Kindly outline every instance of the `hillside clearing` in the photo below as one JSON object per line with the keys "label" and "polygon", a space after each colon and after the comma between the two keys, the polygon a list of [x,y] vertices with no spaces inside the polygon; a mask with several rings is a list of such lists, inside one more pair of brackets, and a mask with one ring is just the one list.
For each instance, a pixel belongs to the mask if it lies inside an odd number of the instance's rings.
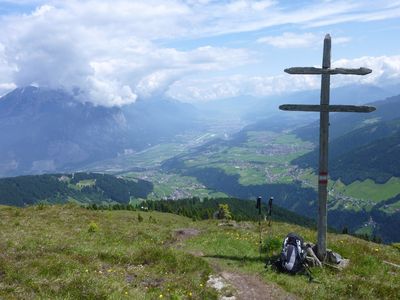
{"label": "hillside clearing", "polygon": [[[265,268],[265,255],[260,256],[258,252],[258,225],[251,222],[242,222],[232,226],[219,226],[215,220],[193,222],[187,218],[165,213],[129,211],[91,211],[74,205],[56,206],[41,205],[27,208],[0,207],[0,299],[27,299],[40,298],[63,299],[153,299],[157,298],[176,299],[218,299],[216,289],[206,286],[209,276],[216,273],[215,264],[230,274],[245,274],[259,278],[266,284],[271,282],[300,298],[336,299],[341,298],[364,298],[395,299],[400,297],[400,278],[399,269],[384,262],[400,265],[400,252],[394,247],[374,244],[345,235],[328,235],[328,246],[352,261],[350,267],[341,273],[328,269],[312,271],[320,283],[308,284],[305,276],[290,276],[273,271],[270,267]],[[264,249],[271,255],[279,251],[281,240],[290,231],[299,232],[307,240],[314,241],[315,232],[298,226],[274,222],[271,227],[263,227]],[[181,248],[170,247],[177,242],[176,231],[183,228],[193,228],[200,233],[179,241]],[[189,254],[202,252],[202,257]]]}

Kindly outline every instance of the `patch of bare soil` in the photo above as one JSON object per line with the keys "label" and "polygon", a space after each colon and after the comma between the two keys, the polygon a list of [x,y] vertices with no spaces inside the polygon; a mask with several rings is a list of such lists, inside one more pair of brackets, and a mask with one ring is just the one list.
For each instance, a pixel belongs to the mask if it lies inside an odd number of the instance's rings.
{"label": "patch of bare soil", "polygon": [[[167,247],[172,247],[177,249],[182,248],[183,242],[187,239],[191,237],[196,236],[200,234],[200,230],[193,228],[181,228],[183,229],[178,229],[173,232],[173,239],[167,243],[166,244]],[[198,255],[191,253],[192,254],[196,256],[201,256],[203,255]]]}
{"label": "patch of bare soil", "polygon": [[177,239],[177,240],[181,240],[181,241],[194,236],[196,236],[201,232],[197,229],[193,228],[182,228],[184,229],[179,229],[174,232]]}
{"label": "patch of bare soil", "polygon": [[[232,287],[233,291],[231,295],[221,295],[220,299],[241,300],[279,299],[297,299],[295,296],[288,293],[275,284],[271,283],[265,283],[260,277],[239,272],[225,269],[214,259],[211,264],[216,275],[211,278],[220,278],[216,281],[221,283],[223,287],[215,289],[222,290],[227,287],[229,291]],[[200,231],[193,228],[178,229],[175,232],[176,243],[181,244],[186,239],[198,235]],[[190,254],[200,257],[204,254],[200,252],[190,252]]]}
{"label": "patch of bare soil", "polygon": [[237,272],[232,272],[224,270],[220,273],[222,278],[223,278],[235,289],[234,295],[237,300],[264,299],[297,299],[294,296],[289,294],[276,285],[271,283],[266,284],[265,282],[261,280],[258,276],[245,274]]}

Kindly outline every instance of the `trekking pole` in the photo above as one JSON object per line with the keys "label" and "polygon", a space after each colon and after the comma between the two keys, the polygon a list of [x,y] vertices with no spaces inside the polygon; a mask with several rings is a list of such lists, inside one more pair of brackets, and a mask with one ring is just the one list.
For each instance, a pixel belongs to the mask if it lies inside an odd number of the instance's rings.
{"label": "trekking pole", "polygon": [[268,202],[269,208],[268,214],[269,218],[269,224],[267,225],[271,226],[272,214],[272,207],[273,199],[275,199],[271,196],[269,200],[269,204]]}
{"label": "trekking pole", "polygon": [[307,263],[303,262],[303,266],[304,266],[307,273],[309,279],[309,283],[313,282],[314,283],[321,283],[321,281],[317,280],[313,277],[313,274],[310,268]]}
{"label": "trekking pole", "polygon": [[259,253],[261,259],[262,243],[262,237],[261,220],[261,201],[262,199],[260,195],[257,199],[256,209],[257,207],[259,212],[258,216],[259,234]]}
{"label": "trekking pole", "polygon": [[312,277],[312,273],[307,263],[303,262],[303,264],[302,262],[303,266],[305,269],[309,279],[309,282],[311,282],[315,279]]}

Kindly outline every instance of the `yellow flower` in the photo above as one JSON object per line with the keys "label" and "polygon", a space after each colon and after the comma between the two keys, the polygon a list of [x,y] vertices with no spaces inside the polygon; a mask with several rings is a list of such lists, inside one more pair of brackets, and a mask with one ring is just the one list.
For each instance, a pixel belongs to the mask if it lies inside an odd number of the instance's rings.
{"label": "yellow flower", "polygon": [[160,293],[159,298],[163,298],[163,295],[161,294]]}
{"label": "yellow flower", "polygon": [[204,284],[200,283],[200,287],[203,287],[203,285]]}
{"label": "yellow flower", "polygon": [[375,251],[378,252],[380,250],[377,248],[375,248]]}
{"label": "yellow flower", "polygon": [[189,292],[189,296],[191,297],[192,296],[192,292]]}
{"label": "yellow flower", "polygon": [[128,295],[128,293],[129,292],[125,291],[125,295]]}

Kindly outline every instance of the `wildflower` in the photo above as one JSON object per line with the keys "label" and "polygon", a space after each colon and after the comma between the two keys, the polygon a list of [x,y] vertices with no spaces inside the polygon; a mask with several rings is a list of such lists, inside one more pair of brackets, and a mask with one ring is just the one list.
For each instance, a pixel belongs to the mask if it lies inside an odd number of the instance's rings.
{"label": "wildflower", "polygon": [[203,287],[203,285],[204,284],[200,283],[200,287]]}
{"label": "wildflower", "polygon": [[159,296],[160,299],[164,297],[163,296],[161,293]]}
{"label": "wildflower", "polygon": [[90,270],[86,269],[85,272],[88,273],[89,271]]}
{"label": "wildflower", "polygon": [[189,296],[191,297],[192,296],[192,292],[189,292]]}
{"label": "wildflower", "polygon": [[377,252],[380,250],[377,248],[373,249]]}
{"label": "wildflower", "polygon": [[128,293],[129,292],[125,291],[125,295],[128,295]]}

